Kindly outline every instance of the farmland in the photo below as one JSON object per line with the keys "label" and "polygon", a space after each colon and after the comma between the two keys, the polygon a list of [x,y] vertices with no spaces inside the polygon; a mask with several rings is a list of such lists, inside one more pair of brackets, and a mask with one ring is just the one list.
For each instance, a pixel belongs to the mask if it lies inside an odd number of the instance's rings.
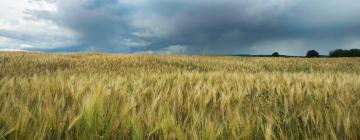
{"label": "farmland", "polygon": [[288,58],[217,56],[160,55],[143,55],[87,54],[61,54],[27,53],[17,52],[9,53],[1,52],[0,57],[0,139],[268,139],[360,139],[360,58]]}

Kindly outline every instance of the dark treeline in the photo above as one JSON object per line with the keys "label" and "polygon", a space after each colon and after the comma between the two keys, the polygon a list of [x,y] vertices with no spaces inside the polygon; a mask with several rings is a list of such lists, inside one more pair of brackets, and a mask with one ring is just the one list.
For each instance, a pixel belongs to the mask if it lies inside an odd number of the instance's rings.
{"label": "dark treeline", "polygon": [[349,50],[341,49],[337,49],[335,50],[330,52],[329,55],[331,57],[360,57],[360,49],[353,49]]}
{"label": "dark treeline", "polygon": [[[337,50],[330,51],[329,56],[321,55],[315,50],[310,50],[306,53],[306,57],[310,58],[315,57],[360,57],[360,49],[352,49],[348,50],[344,49],[335,49]],[[275,57],[290,57],[292,56],[281,55],[277,52],[275,52],[270,56]],[[264,55],[264,57],[268,56],[270,55]]]}

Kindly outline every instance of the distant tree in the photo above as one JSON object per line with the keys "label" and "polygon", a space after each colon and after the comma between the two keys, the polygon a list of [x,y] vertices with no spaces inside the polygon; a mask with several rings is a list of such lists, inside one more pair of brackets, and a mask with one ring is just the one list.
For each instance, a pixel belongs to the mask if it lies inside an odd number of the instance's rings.
{"label": "distant tree", "polygon": [[341,49],[337,49],[335,50],[330,52],[329,55],[331,57],[345,57],[346,53],[347,53],[346,50]]}
{"label": "distant tree", "polygon": [[306,55],[306,57],[310,57],[308,58],[315,57],[319,57],[320,56],[319,53],[315,50],[309,50]]}
{"label": "distant tree", "polygon": [[271,54],[273,55],[271,56],[275,57],[279,57],[281,55],[277,52],[275,52]]}
{"label": "distant tree", "polygon": [[360,49],[353,49],[349,50],[341,49],[337,49],[335,50],[330,52],[329,55],[331,57],[360,57]]}
{"label": "distant tree", "polygon": [[350,52],[352,57],[360,57],[360,49],[351,49]]}

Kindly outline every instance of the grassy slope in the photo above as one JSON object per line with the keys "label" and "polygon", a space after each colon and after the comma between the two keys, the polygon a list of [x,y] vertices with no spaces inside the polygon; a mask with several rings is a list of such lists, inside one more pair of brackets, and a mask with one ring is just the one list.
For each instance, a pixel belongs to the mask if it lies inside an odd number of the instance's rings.
{"label": "grassy slope", "polygon": [[0,53],[0,139],[90,139],[207,139],[335,139],[360,139],[360,59],[356,58],[337,59],[269,58],[174,56],[114,55],[106,54],[55,55],[32,53]]}

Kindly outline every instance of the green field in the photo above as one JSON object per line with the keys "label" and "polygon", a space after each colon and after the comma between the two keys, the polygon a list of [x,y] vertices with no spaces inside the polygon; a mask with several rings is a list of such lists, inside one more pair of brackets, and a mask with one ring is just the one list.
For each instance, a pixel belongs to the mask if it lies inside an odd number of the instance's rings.
{"label": "green field", "polygon": [[125,55],[103,54],[55,54],[33,53],[8,53],[2,52],[0,56],[0,139],[268,139],[360,139],[360,58],[290,58],[210,56],[166,55]]}

